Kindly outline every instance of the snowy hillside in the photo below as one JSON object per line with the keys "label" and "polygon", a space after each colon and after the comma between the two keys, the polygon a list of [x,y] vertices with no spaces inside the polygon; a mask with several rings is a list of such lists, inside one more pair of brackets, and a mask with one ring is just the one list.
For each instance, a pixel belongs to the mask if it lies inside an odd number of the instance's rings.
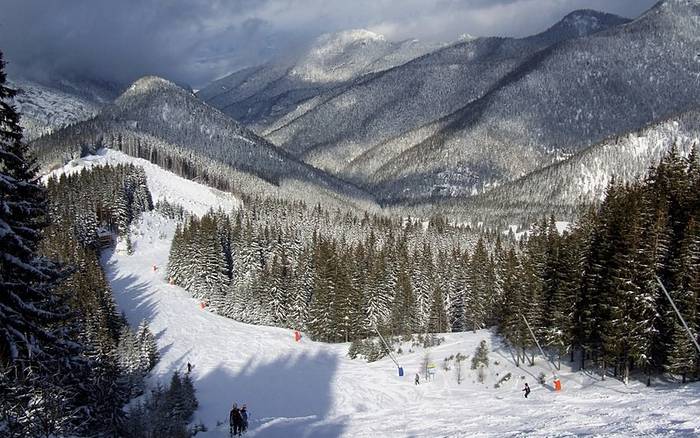
{"label": "snowy hillside", "polygon": [[529,174],[515,181],[490,190],[478,196],[453,198],[412,207],[417,211],[427,211],[438,212],[466,220],[476,220],[483,217],[517,220],[527,215],[534,219],[557,211],[560,217],[571,217],[576,211],[578,205],[602,201],[607,186],[613,178],[620,182],[634,182],[644,177],[651,166],[657,165],[662,156],[675,145],[681,156],[687,156],[695,145],[700,147],[700,111],[692,110],[623,135],[612,137],[560,162]]}
{"label": "snowy hillside", "polygon": [[[427,349],[404,342],[397,357],[406,374],[399,378],[395,365],[388,357],[372,363],[347,358],[348,344],[328,344],[313,342],[305,337],[297,344],[291,330],[242,324],[201,309],[200,303],[165,278],[169,250],[176,223],[151,211],[131,226],[134,255],[112,250],[104,253],[102,261],[119,307],[134,327],[146,318],[158,341],[161,359],[152,373],[152,382],[166,382],[173,371],[184,370],[188,361],[194,365],[193,375],[200,406],[193,421],[203,423],[209,430],[201,436],[228,437],[227,415],[232,402],[247,403],[251,413],[249,436],[267,437],[410,436],[564,436],[596,434],[600,436],[694,436],[700,432],[700,419],[697,415],[700,386],[694,384],[680,387],[675,383],[658,382],[650,389],[635,381],[627,387],[613,378],[602,383],[595,373],[574,373],[565,366],[561,373],[564,391],[553,392],[550,377],[544,386],[535,382],[540,373],[551,374],[544,361],[538,356],[534,367],[515,368],[510,353],[490,331],[444,334],[444,343]],[[240,205],[235,198],[164,171],[146,161],[106,149],[99,154],[71,162],[53,174],[70,173],[101,164],[131,163],[144,167],[154,199],[167,199],[197,214],[219,207],[227,209]],[[471,358],[480,340],[487,340],[491,352],[483,383],[479,383],[477,372],[470,369]],[[420,371],[427,352],[437,370],[434,380],[414,386],[414,375]],[[459,353],[469,356],[463,365],[463,381],[458,385],[454,360],[447,371],[443,367],[444,359]],[[532,395],[525,401],[520,390],[525,381],[533,387]],[[497,389],[493,386],[510,372],[512,377]]]}
{"label": "snowy hillside", "polygon": [[693,108],[699,98],[697,52],[700,47],[700,5],[697,1],[665,0],[634,21],[578,38],[574,38],[529,55],[479,97],[443,119],[439,130],[426,139],[409,131],[402,136],[417,138],[415,146],[398,154],[375,173],[370,180],[380,186],[375,192],[379,198],[429,198],[446,185],[461,189],[463,195],[490,183],[501,183],[510,181],[557,161],[564,155],[580,151],[613,135],[635,130],[647,124]]}
{"label": "snowy hillside", "polygon": [[21,124],[24,129],[24,136],[26,140],[30,141],[38,137],[52,132],[66,125],[88,119],[96,115],[99,110],[100,105],[90,100],[33,82],[21,80],[10,82],[10,86],[18,91],[14,101],[17,110],[21,115]]}
{"label": "snowy hillside", "polygon": [[[534,367],[515,368],[509,353],[490,332],[446,334],[442,345],[425,350],[421,347],[397,356],[407,375],[399,378],[395,365],[387,358],[369,364],[360,359],[351,360],[346,356],[348,344],[330,345],[303,340],[297,344],[290,330],[247,325],[217,316],[204,310],[180,288],[168,284],[164,276],[170,239],[176,224],[155,214],[147,214],[131,229],[135,252],[132,256],[114,252],[105,254],[103,262],[119,306],[133,326],[147,318],[158,340],[161,358],[153,373],[153,380],[165,381],[174,370],[183,370],[188,361],[194,365],[193,375],[200,407],[194,417],[210,430],[202,436],[228,437],[227,414],[232,402],[247,403],[251,413],[249,436],[269,437],[408,436],[559,436],[588,435],[625,437],[634,436],[696,436],[700,431],[699,404],[700,386],[661,383],[650,389],[635,381],[628,386],[612,379],[602,382],[596,374],[562,371],[563,392],[552,392],[551,379],[543,386],[535,382],[541,372],[550,373],[540,357]],[[492,349],[484,383],[479,383],[469,364],[477,345],[484,338]],[[414,385],[413,378],[426,352],[438,368],[434,381]],[[464,366],[465,380],[457,385],[454,366],[449,372],[441,368],[444,359],[458,353],[470,355]],[[530,398],[525,401],[520,390],[525,381],[534,388]],[[496,390],[494,383],[510,372],[513,377]]]}
{"label": "snowy hillside", "polygon": [[114,165],[130,163],[145,169],[148,184],[148,188],[153,198],[154,203],[160,200],[166,200],[171,203],[175,202],[194,215],[201,216],[211,209],[221,209],[228,212],[240,207],[242,203],[230,193],[224,192],[218,190],[178,176],[162,169],[146,160],[129,156],[120,152],[109,149],[102,149],[96,154],[72,160],[64,166],[49,173],[43,177],[44,181],[53,176],[60,177],[61,173],[69,175],[94,166]]}
{"label": "snowy hillside", "polygon": [[167,80],[153,76],[146,76],[136,81],[110,105],[104,108],[97,117],[68,127],[41,138],[33,143],[40,167],[49,169],[103,147],[108,147],[152,162],[185,178],[195,180],[226,191],[253,196],[279,196],[316,202],[321,199],[346,205],[354,201],[371,203],[369,195],[357,188],[306,164],[252,132],[225,114],[201,101],[184,89]]}

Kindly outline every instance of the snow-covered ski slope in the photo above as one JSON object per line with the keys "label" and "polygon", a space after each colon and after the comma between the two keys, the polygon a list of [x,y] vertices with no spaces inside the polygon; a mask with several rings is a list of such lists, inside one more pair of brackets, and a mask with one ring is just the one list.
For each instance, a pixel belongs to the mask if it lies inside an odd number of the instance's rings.
{"label": "snow-covered ski slope", "polygon": [[[669,384],[648,388],[636,381],[627,386],[610,378],[602,383],[597,375],[564,371],[562,375],[563,391],[558,393],[551,391],[551,378],[545,387],[536,383],[536,377],[548,368],[539,357],[535,367],[516,368],[509,353],[490,332],[446,334],[442,346],[401,354],[398,358],[405,371],[405,377],[399,377],[395,365],[387,358],[371,364],[346,357],[348,344],[334,345],[313,342],[305,338],[297,344],[291,330],[242,324],[204,311],[183,289],[167,284],[164,272],[174,223],[155,214],[146,214],[133,230],[134,254],[130,256],[114,252],[105,255],[104,264],[119,306],[133,326],[147,318],[158,340],[162,359],[153,371],[154,379],[166,381],[174,370],[184,370],[188,361],[195,366],[193,374],[200,406],[195,418],[210,429],[204,436],[228,436],[227,414],[232,402],[247,403],[252,415],[249,435],[263,437],[312,437],[555,436],[698,436],[700,432],[700,386]],[[457,385],[455,370],[443,371],[443,358],[459,352],[472,356],[480,339],[486,339],[493,348],[485,383],[478,383],[469,358],[464,365],[465,381]],[[413,380],[426,351],[438,368],[435,380],[415,386]],[[494,389],[494,383],[510,371],[514,377],[499,389]],[[527,401],[520,390],[525,380],[532,386],[533,392]]]}
{"label": "snow-covered ski slope", "polygon": [[144,168],[148,183],[148,187],[152,195],[154,203],[160,200],[166,200],[172,203],[178,204],[191,213],[200,216],[204,214],[211,209],[222,209],[227,212],[239,207],[243,203],[233,195],[178,176],[159,167],[146,160],[133,157],[111,149],[101,149],[96,154],[72,160],[64,166],[51,172],[43,177],[44,181],[51,176],[60,177],[61,174],[71,174],[79,172],[84,169],[96,166],[127,164],[133,164]]}
{"label": "snow-covered ski slope", "polygon": [[[569,370],[562,371],[563,392],[552,392],[550,378],[545,387],[536,383],[536,376],[549,371],[540,357],[534,367],[515,368],[509,352],[491,332],[446,334],[443,345],[409,353],[409,344],[398,358],[406,373],[399,378],[395,365],[388,357],[372,364],[347,358],[347,344],[335,345],[316,343],[306,338],[296,344],[291,330],[242,324],[207,312],[181,288],[168,284],[164,274],[175,223],[154,212],[145,214],[132,228],[133,256],[114,251],[103,254],[104,267],[119,306],[133,326],[147,318],[158,341],[161,357],[151,380],[166,382],[174,370],[184,371],[188,361],[194,365],[193,376],[200,405],[194,419],[209,428],[201,437],[228,437],[227,414],[233,402],[246,403],[251,411],[250,437],[463,437],[568,436],[700,436],[700,384],[659,383],[651,389],[636,381],[627,386],[611,378],[603,382],[595,374],[573,373]],[[230,209],[238,203],[232,196],[178,177],[146,162],[112,151],[102,151],[100,155],[77,160],[56,172],[69,172],[100,163],[131,162],[145,167],[154,200],[164,197],[201,215],[212,207]],[[468,367],[477,344],[485,338],[492,349],[484,385]],[[427,351],[438,370],[434,381],[414,386],[413,379]],[[457,385],[455,370],[445,371],[441,368],[443,359],[459,352],[470,355],[464,366],[464,381]],[[514,377],[497,390],[493,384],[510,371]],[[526,380],[534,390],[527,401],[520,390]]]}

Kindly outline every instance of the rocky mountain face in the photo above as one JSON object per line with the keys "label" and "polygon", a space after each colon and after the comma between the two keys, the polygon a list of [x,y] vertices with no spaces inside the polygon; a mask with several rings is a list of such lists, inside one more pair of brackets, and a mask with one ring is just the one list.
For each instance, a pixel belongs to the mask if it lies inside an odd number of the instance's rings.
{"label": "rocky mountain face", "polygon": [[[443,118],[484,96],[505,77],[537,52],[557,43],[625,23],[626,19],[592,11],[576,11],[543,33],[522,39],[504,38],[479,38],[459,42],[436,50],[392,68],[364,75],[304,101],[294,111],[271,123],[265,122],[261,132],[270,140],[316,166],[359,183],[374,186],[386,179],[381,176],[373,179],[373,174],[383,165],[380,161],[396,156],[440,130]],[[464,182],[464,175],[473,175],[473,169],[463,169],[459,176],[460,184]],[[265,102],[265,95],[255,95],[256,102]],[[241,102],[239,112],[247,107]],[[218,105],[217,101],[209,100],[211,104]],[[384,156],[383,160],[375,160],[380,155]]]}
{"label": "rocky mountain face", "polygon": [[[575,11],[544,32],[527,38],[478,38],[444,46],[391,68],[366,73],[345,81],[337,80],[331,89],[318,88],[290,112],[288,104],[277,119],[257,116],[249,109],[269,104],[266,93],[250,95],[247,101],[236,102],[237,111],[252,114],[249,119],[265,137],[306,162],[366,188],[385,204],[428,201],[445,197],[462,197],[482,193],[573,155],[614,135],[633,131],[649,123],[695,107],[700,96],[699,69],[700,25],[697,0],[666,0],[633,21],[589,10]],[[260,67],[257,74],[271,71],[266,67]],[[323,63],[315,59],[313,67]]]}

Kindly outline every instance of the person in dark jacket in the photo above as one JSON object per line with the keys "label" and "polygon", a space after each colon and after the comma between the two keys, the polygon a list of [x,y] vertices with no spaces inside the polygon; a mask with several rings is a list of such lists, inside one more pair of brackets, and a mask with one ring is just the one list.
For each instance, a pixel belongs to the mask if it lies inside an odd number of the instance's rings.
{"label": "person in dark jacket", "polygon": [[246,432],[246,431],[248,427],[248,414],[247,407],[245,404],[241,407],[240,413],[242,420],[242,432]]}
{"label": "person in dark jacket", "polygon": [[529,387],[528,383],[525,383],[525,386],[523,390],[525,394],[524,393],[525,398],[527,398],[531,391],[530,387]]}
{"label": "person in dark jacket", "polygon": [[242,433],[242,418],[241,413],[236,403],[234,403],[229,415],[230,427],[230,435],[234,436],[238,435],[239,437]]}

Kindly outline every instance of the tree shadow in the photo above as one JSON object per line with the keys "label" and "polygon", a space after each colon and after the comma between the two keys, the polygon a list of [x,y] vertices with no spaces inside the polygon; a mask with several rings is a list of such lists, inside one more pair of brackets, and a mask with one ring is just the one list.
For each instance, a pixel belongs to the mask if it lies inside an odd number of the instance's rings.
{"label": "tree shadow", "polygon": [[200,375],[194,374],[196,392],[208,394],[200,400],[200,406],[195,421],[203,421],[210,431],[228,434],[229,426],[229,412],[233,403],[246,404],[249,411],[249,428],[247,436],[280,437],[336,437],[341,435],[346,428],[343,418],[328,418],[333,401],[332,386],[338,366],[338,358],[332,354],[321,352],[317,354],[288,354],[268,363],[255,363],[251,360],[237,373],[220,366]]}
{"label": "tree shadow", "polygon": [[152,321],[156,315],[157,303],[154,297],[155,293],[151,290],[151,286],[134,275],[121,275],[116,268],[116,263],[111,259],[114,249],[112,248],[104,252],[102,258],[102,263],[107,280],[111,286],[114,298],[120,310],[129,316],[129,322],[132,327],[136,327],[143,320]]}

